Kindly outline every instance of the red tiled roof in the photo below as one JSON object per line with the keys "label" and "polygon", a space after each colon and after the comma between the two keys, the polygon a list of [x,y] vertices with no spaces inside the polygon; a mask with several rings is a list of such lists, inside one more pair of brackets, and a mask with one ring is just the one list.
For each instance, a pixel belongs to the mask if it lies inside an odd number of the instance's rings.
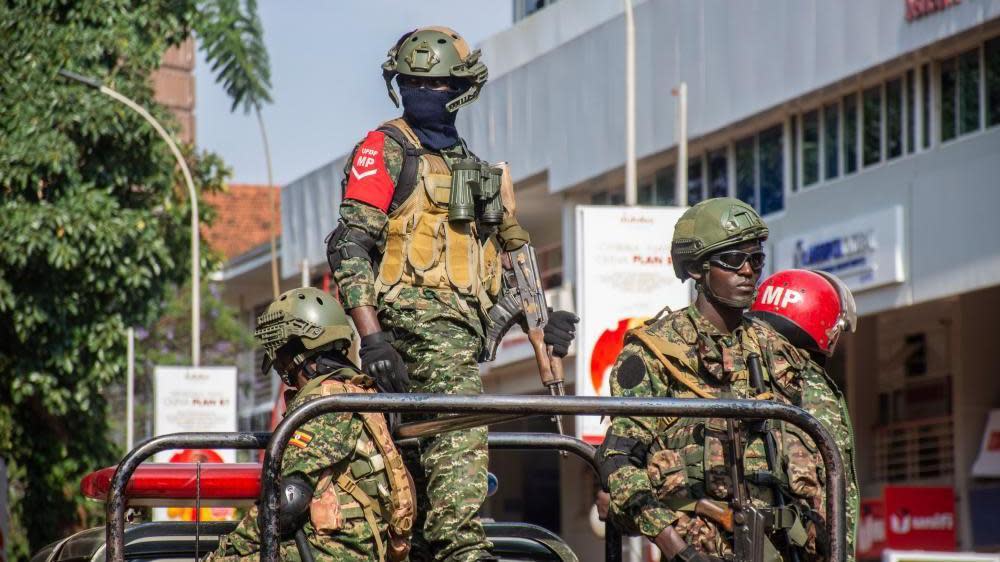
{"label": "red tiled roof", "polygon": [[221,253],[227,259],[232,259],[269,240],[271,217],[271,190],[274,190],[275,215],[277,233],[280,237],[280,191],[278,187],[270,188],[264,185],[229,184],[226,192],[206,195],[201,202],[216,208],[216,217],[211,227],[204,228],[202,234],[209,246]]}

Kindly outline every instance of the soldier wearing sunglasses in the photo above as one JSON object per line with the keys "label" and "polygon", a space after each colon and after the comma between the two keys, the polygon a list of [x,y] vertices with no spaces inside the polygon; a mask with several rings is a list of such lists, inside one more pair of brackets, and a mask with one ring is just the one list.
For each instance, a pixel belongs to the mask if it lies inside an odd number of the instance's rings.
{"label": "soldier wearing sunglasses", "polygon": [[[741,440],[744,482],[732,482],[727,422],[718,419],[630,417],[614,417],[599,452],[603,488],[610,493],[610,516],[621,529],[645,536],[658,546],[667,560],[708,562],[733,556],[733,538],[717,515],[732,506],[739,485],[754,505],[766,511],[770,522],[760,540],[767,562],[817,557],[817,528],[807,517],[822,500],[820,458],[793,426],[739,424],[736,430]],[[676,223],[671,249],[674,271],[681,280],[692,279],[698,291],[694,304],[678,311],[665,310],[641,327],[630,332],[610,376],[610,389],[615,396],[766,399],[794,403],[801,401],[801,380],[795,367],[798,351],[766,324],[744,318],[744,312],[752,304],[765,259],[762,244],[768,237],[768,228],[753,208],[733,198],[714,198],[691,207]],[[782,465],[772,469],[765,459],[764,430],[774,435]],[[752,385],[749,364],[755,354],[760,359],[762,386]],[[715,507],[715,517],[703,507]]]}

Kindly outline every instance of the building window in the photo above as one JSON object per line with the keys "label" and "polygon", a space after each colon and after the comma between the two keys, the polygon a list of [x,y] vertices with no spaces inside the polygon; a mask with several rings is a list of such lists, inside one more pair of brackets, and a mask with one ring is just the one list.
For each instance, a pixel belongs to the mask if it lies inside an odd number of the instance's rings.
{"label": "building window", "polygon": [[798,125],[799,119],[797,115],[792,115],[789,120],[790,158],[791,184],[791,188],[793,192],[797,192],[799,187],[798,178],[798,163],[799,159],[798,150],[799,145],[798,132]]}
{"label": "building window", "polygon": [[774,212],[782,210],[784,205],[784,176],[783,153],[783,126],[779,124],[758,134],[759,172],[760,213],[765,215]]}
{"label": "building window", "polygon": [[802,115],[802,178],[803,186],[808,186],[816,183],[819,179],[819,111],[815,110]]}
{"label": "building window", "polygon": [[625,201],[623,189],[613,192],[605,191],[597,192],[591,196],[591,204],[596,205],[623,205]]}
{"label": "building window", "polygon": [[922,144],[923,148],[929,148],[930,144],[931,116],[930,108],[931,104],[930,69],[929,64],[924,64],[921,69],[921,83],[922,95],[921,106],[923,127],[921,132]]}
{"label": "building window", "polygon": [[725,149],[720,149],[715,151],[708,153],[708,187],[709,197],[729,197],[727,159]]}
{"label": "building window", "polygon": [[977,131],[980,127],[981,113],[980,99],[981,89],[980,75],[981,71],[979,48],[964,52],[958,56],[942,61],[940,65],[940,84],[941,100],[940,104],[941,126],[941,141],[951,140],[958,136]]}
{"label": "building window", "polygon": [[826,180],[835,179],[839,173],[839,106],[835,103],[825,107],[823,111],[823,125],[824,175]]}
{"label": "building window", "polygon": [[881,101],[882,95],[881,86],[874,86],[864,91],[862,105],[863,109],[862,128],[862,148],[863,166],[867,167],[881,161],[881,139],[882,135],[881,124]]}
{"label": "building window", "polygon": [[688,165],[688,179],[687,183],[688,193],[688,206],[693,205],[703,200],[704,196],[702,172],[702,165],[700,157],[695,157]]}
{"label": "building window", "polygon": [[886,99],[885,115],[886,119],[886,160],[897,158],[903,154],[903,97],[902,78],[897,78],[886,83],[885,95]]}
{"label": "building window", "polygon": [[984,47],[986,94],[986,120],[987,126],[993,126],[1000,125],[1000,37],[998,37],[986,42]]}
{"label": "building window", "polygon": [[960,134],[965,134],[973,132],[979,129],[980,121],[980,66],[979,52],[978,48],[960,55],[958,64],[959,80],[959,122]]}
{"label": "building window", "polygon": [[638,185],[637,192],[637,205],[652,205],[654,198],[653,183]]}
{"label": "building window", "polygon": [[676,205],[675,193],[676,179],[676,167],[672,164],[657,171],[655,177],[655,196],[654,205],[671,206]]}
{"label": "building window", "polygon": [[844,123],[843,147],[845,162],[845,174],[849,174],[853,173],[857,170],[858,162],[858,151],[857,147],[858,141],[858,128],[857,124],[858,118],[858,113],[857,94],[853,93],[843,97]]}
{"label": "building window", "polygon": [[735,143],[736,183],[736,197],[755,208],[759,208],[755,187],[756,182],[754,146],[755,140],[752,136]]}
{"label": "building window", "polygon": [[956,137],[956,125],[957,65],[956,58],[943,61],[940,65],[940,119],[941,141],[945,142]]}
{"label": "building window", "polygon": [[906,152],[909,154],[915,152],[915,113],[916,109],[915,100],[915,88],[914,77],[915,73],[912,69],[907,71],[906,76],[906,98],[904,103],[906,118]]}

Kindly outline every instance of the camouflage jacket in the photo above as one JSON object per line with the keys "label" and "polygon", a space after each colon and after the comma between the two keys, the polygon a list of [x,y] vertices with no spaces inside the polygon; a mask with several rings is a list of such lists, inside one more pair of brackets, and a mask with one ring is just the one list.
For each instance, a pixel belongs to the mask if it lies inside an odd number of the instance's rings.
{"label": "camouflage jacket", "polygon": [[[322,472],[332,467],[336,474],[349,470],[356,444],[364,430],[364,423],[360,416],[349,413],[323,415],[308,422],[295,432],[286,449],[282,464],[282,476],[297,474],[303,475],[313,488],[317,489]],[[330,534],[318,534],[310,521],[302,527],[317,562],[328,562],[378,560],[372,530],[363,519],[348,520],[345,527]],[[257,523],[258,509],[254,505],[241,521],[235,530],[221,539],[219,547],[207,561],[248,562],[257,560],[260,547],[260,530]],[[289,412],[320,396],[311,392],[320,378],[316,378],[291,397],[291,390],[285,395]],[[296,561],[300,558],[293,539],[281,542],[279,559]],[[377,532],[386,535],[388,529],[383,526]]]}
{"label": "camouflage jacket", "polygon": [[[612,394],[616,396],[700,398],[751,398],[772,399],[795,404],[802,400],[802,374],[794,365],[803,363],[801,354],[769,327],[746,321],[731,334],[721,333],[693,307],[673,312],[665,311],[644,326],[630,333],[609,378]],[[637,440],[642,446],[644,459],[637,459],[634,452],[605,448],[604,456],[631,455],[630,460],[612,472],[608,478],[612,515],[625,529],[652,538],[684,516],[680,506],[703,497],[725,501],[732,498],[732,485],[724,458],[725,420],[715,419],[628,417],[613,417],[607,435]],[[784,424],[772,424],[787,471],[779,476],[794,495],[815,506],[822,492],[821,462],[811,444],[796,429]],[[768,472],[761,433],[745,433],[744,471],[748,475]],[[761,354],[769,390],[760,396],[750,388],[746,357],[750,352]],[[748,484],[750,495],[759,506],[772,503],[771,489]],[[662,361],[668,361],[675,369],[670,373]]]}

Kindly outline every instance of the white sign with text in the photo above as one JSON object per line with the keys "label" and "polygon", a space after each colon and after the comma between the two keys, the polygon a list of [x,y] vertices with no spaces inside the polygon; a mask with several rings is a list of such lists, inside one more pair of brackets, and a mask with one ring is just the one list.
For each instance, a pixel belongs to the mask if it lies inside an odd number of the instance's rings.
{"label": "white sign with text", "polygon": [[797,235],[784,238],[775,243],[774,270],[779,271],[792,268],[822,270],[836,275],[846,283],[851,290],[857,292],[881,286],[905,281],[904,259],[905,245],[903,209],[898,205]]}
{"label": "white sign with text", "polygon": [[[609,396],[608,376],[621,349],[626,331],[638,326],[667,306],[674,310],[688,306],[692,289],[675,276],[670,257],[670,245],[675,223],[686,209],[673,207],[578,206],[576,210],[576,254],[577,312],[581,319],[577,337],[576,394],[583,396]],[[603,442],[606,426],[597,415],[577,417],[577,436],[592,444]]]}

